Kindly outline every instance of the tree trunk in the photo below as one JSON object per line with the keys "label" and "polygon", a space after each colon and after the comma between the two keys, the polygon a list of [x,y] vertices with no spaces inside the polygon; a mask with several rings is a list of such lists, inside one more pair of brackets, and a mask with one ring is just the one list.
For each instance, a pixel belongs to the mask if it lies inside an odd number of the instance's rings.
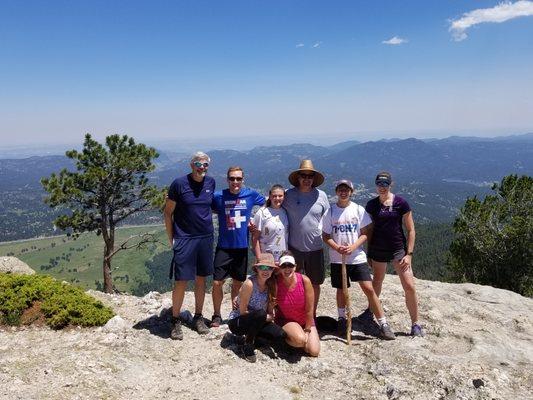
{"label": "tree trunk", "polygon": [[105,293],[110,293],[110,294],[114,292],[114,287],[111,272],[111,256],[114,247],[114,243],[110,243],[106,242],[104,252],[103,263],[104,289]]}

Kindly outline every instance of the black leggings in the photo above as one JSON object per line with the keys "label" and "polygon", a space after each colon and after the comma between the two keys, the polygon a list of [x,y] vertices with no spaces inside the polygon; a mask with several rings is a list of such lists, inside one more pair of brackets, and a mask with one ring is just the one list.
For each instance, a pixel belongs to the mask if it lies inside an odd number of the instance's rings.
{"label": "black leggings", "polygon": [[286,338],[286,334],[282,328],[272,322],[267,322],[267,313],[263,310],[256,310],[228,321],[228,325],[232,333],[238,335],[246,335],[246,341],[250,343],[254,341],[255,337],[258,336],[273,341],[281,341]]}

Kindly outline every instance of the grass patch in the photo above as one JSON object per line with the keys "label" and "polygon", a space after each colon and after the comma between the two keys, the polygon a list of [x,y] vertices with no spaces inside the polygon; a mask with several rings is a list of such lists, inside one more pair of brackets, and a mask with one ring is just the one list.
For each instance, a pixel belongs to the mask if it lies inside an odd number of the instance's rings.
{"label": "grass patch", "polygon": [[82,289],[68,284],[59,282],[52,277],[36,275],[17,275],[0,273],[0,325],[19,325],[23,323],[31,323],[38,320],[42,316],[46,324],[54,329],[60,329],[69,325],[86,327],[103,325],[114,315],[112,310],[104,305],[99,301],[84,293]]}

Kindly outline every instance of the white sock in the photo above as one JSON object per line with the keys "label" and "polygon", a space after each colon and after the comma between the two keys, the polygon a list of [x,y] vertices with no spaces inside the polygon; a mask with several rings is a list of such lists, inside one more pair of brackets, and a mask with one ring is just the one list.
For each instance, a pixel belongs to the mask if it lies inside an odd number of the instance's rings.
{"label": "white sock", "polygon": [[346,318],[346,309],[344,308],[338,308],[338,314],[339,318]]}
{"label": "white sock", "polygon": [[379,318],[377,319],[380,326],[382,326],[387,323],[386,317],[384,316],[381,318]]}

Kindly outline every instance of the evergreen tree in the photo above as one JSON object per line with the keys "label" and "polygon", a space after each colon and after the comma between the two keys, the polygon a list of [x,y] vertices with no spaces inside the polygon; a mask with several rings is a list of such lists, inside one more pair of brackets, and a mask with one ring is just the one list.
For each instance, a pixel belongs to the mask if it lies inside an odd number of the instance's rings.
{"label": "evergreen tree", "polygon": [[454,224],[454,238],[450,247],[451,257],[450,276],[453,281],[478,283],[511,290],[527,296],[533,296],[533,177],[511,175],[504,178],[500,184],[495,184],[492,188],[495,194],[489,195],[482,201],[476,198],[468,198]]}
{"label": "evergreen tree", "polygon": [[164,192],[153,185],[149,185],[146,174],[156,169],[152,159],[158,157],[157,151],[142,144],[136,144],[133,138],[127,136],[113,135],[107,137],[105,146],[92,139],[91,135],[86,134],[82,152],[71,150],[66,152],[66,156],[76,161],[77,173],[63,169],[57,176],[54,172],[50,177],[41,179],[42,186],[50,195],[44,200],[52,207],[61,207],[69,212],[59,216],[55,221],[56,226],[65,230],[69,229],[76,236],[83,232],[95,232],[102,237],[104,242],[103,263],[104,290],[109,294],[114,290],[111,273],[111,259],[118,251],[141,246],[154,240],[153,236],[148,234],[131,237],[116,247],[115,242],[115,230],[118,225],[131,215],[161,207],[164,200]]}

